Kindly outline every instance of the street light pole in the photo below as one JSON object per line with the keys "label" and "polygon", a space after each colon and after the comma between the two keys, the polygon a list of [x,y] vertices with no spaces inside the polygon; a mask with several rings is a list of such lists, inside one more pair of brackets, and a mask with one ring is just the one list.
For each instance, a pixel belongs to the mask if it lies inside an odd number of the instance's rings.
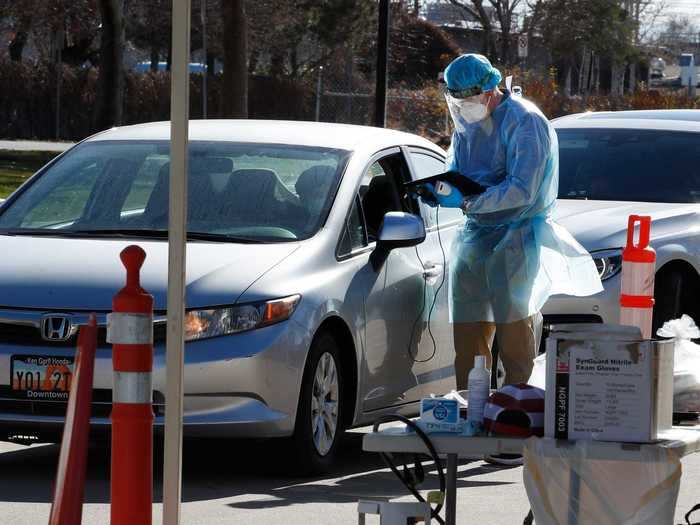
{"label": "street light pole", "polygon": [[387,76],[390,17],[390,4],[389,0],[380,0],[379,7],[377,64],[375,99],[375,126],[381,127],[385,127],[386,123]]}
{"label": "street light pole", "polygon": [[166,341],[166,394],[164,446],[163,489],[163,525],[180,525],[182,467],[182,438],[184,358],[184,324],[186,253],[187,181],[189,118],[189,73],[191,0],[173,0],[172,11],[171,127],[169,190],[167,330]]}

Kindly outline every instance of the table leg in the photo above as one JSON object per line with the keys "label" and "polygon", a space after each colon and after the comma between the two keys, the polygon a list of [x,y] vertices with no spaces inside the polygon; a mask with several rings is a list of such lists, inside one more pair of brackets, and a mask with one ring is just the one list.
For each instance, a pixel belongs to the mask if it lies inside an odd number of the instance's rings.
{"label": "table leg", "polygon": [[457,487],[456,485],[457,475],[458,455],[454,454],[447,454],[446,488],[445,521],[446,525],[456,525],[456,509]]}
{"label": "table leg", "polygon": [[569,486],[568,519],[567,525],[578,525],[579,521],[580,476],[578,475],[577,466],[574,460],[570,466]]}

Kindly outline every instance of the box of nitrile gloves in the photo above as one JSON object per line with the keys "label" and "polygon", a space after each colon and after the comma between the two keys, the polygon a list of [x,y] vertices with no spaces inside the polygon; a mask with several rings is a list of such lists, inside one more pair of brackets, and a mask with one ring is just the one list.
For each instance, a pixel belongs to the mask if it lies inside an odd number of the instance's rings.
{"label": "box of nitrile gloves", "polygon": [[605,324],[587,325],[555,325],[546,342],[547,369],[545,408],[545,436],[568,440],[587,439],[629,442],[650,442],[659,439],[659,434],[672,426],[673,375],[673,342],[667,341],[643,340],[638,328]]}
{"label": "box of nitrile gloves", "polygon": [[420,420],[421,427],[427,432],[460,432],[461,428],[459,416],[459,408],[457,400],[433,397],[421,399]]}

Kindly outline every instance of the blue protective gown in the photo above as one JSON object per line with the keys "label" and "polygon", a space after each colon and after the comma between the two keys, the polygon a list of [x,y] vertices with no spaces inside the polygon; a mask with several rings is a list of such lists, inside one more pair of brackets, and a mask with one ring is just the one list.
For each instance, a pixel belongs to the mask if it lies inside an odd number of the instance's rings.
{"label": "blue protective gown", "polygon": [[489,117],[475,124],[466,124],[463,132],[453,134],[447,161],[448,169],[456,170],[487,187],[486,191],[469,202],[466,223],[456,236],[452,248],[450,277],[451,291],[451,316],[453,322],[485,321],[507,323],[527,318],[540,310],[551,294],[586,296],[603,290],[596,268],[590,255],[565,229],[550,218],[558,192],[558,145],[556,133],[546,118],[534,104],[519,97],[513,97],[506,91],[502,100]]}

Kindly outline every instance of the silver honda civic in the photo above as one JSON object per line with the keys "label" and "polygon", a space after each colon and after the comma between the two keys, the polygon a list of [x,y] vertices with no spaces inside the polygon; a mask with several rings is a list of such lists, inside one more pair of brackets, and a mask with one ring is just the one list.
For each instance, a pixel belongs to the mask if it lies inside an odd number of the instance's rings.
{"label": "silver honda civic", "polygon": [[[296,457],[314,471],[331,465],[343,429],[369,423],[387,412],[415,413],[420,398],[454,388],[453,341],[448,319],[446,252],[463,216],[459,210],[428,208],[405,191],[404,182],[444,171],[444,151],[416,135],[370,127],[298,122],[216,120],[190,123],[184,425],[186,437],[288,437],[296,449]],[[0,439],[54,441],[61,433],[72,371],[77,330],[96,311],[100,326],[93,395],[92,428],[96,434],[109,429],[112,381],[111,347],[105,342],[105,322],[114,293],[125,284],[125,272],[118,255],[129,244],[139,244],[147,253],[140,282],[155,298],[153,398],[156,430],[162,429],[165,400],[165,343],[169,153],[170,123],[155,123],[111,129],[81,142],[40,170],[0,206]]]}

